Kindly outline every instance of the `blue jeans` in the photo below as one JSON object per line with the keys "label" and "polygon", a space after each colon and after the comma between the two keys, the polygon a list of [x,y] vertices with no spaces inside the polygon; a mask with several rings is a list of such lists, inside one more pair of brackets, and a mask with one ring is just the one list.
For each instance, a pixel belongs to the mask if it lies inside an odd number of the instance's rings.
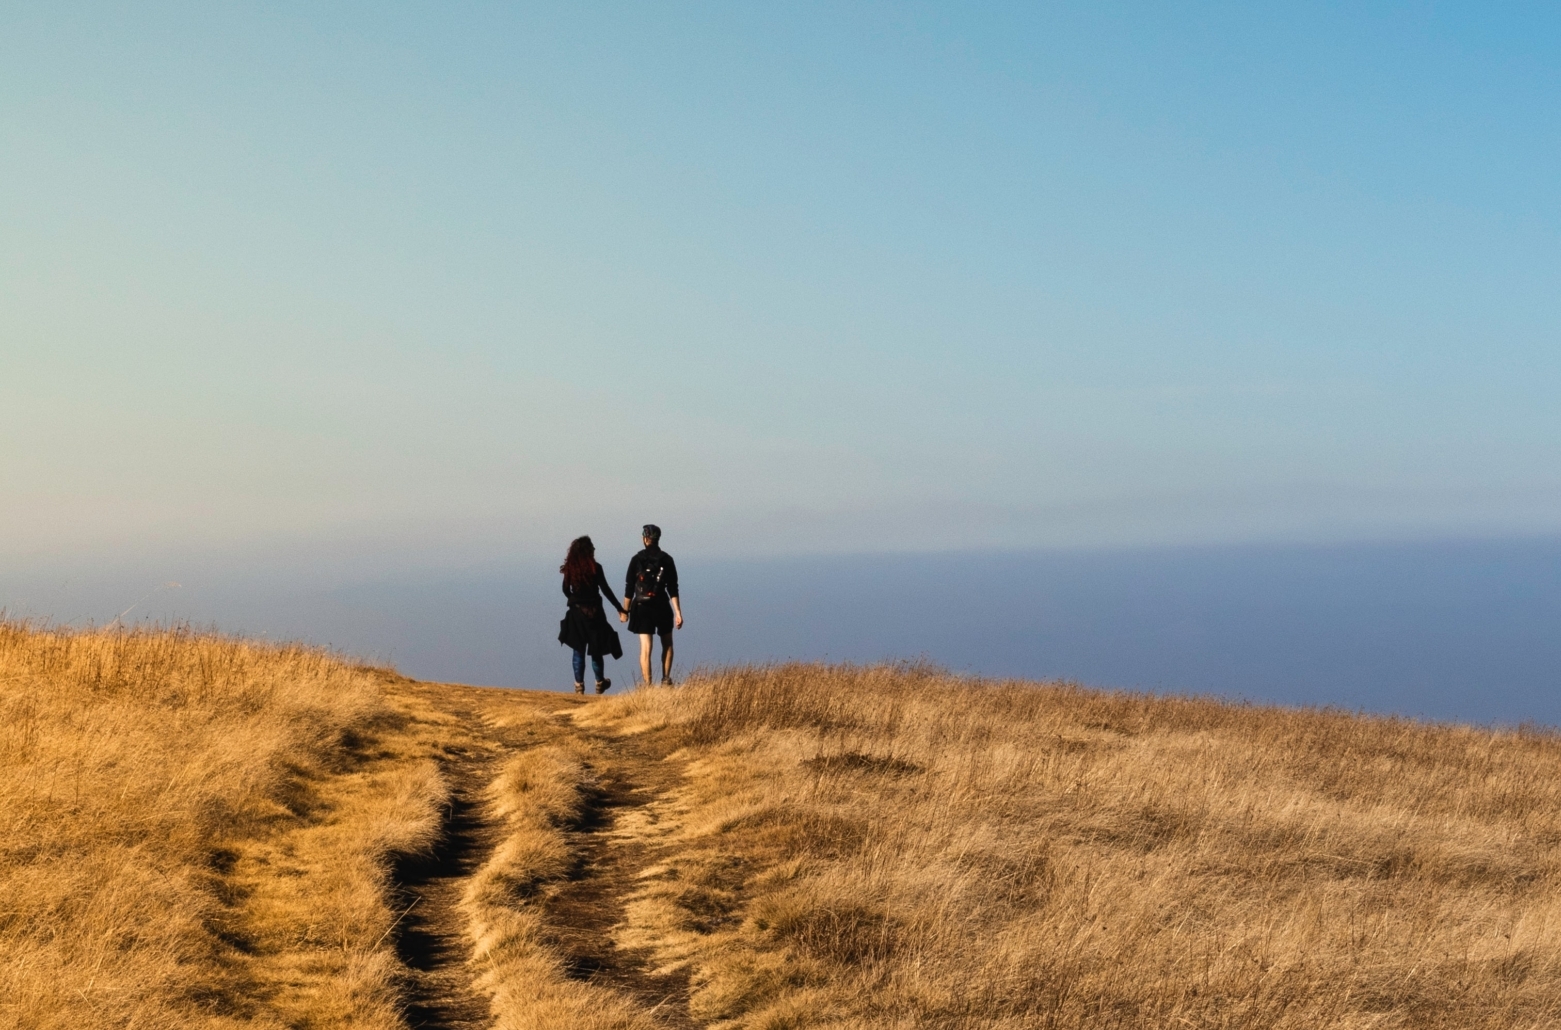
{"label": "blue jeans", "polygon": [[[575,683],[584,683],[584,675],[586,655],[585,650],[575,650],[572,654],[572,660]],[[599,655],[592,655],[591,662],[596,681],[601,682],[604,678],[604,657]]]}

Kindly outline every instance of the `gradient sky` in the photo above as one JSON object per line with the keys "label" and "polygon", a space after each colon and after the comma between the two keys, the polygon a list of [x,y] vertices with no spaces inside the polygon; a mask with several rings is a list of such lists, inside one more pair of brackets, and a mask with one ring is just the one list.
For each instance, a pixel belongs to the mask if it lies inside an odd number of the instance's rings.
{"label": "gradient sky", "polygon": [[686,550],[731,554],[1528,534],[1561,531],[1561,245],[1561,12],[1543,4],[910,4],[60,4],[0,7],[0,557],[379,541],[399,554],[552,551],[580,530],[625,537],[653,518]]}

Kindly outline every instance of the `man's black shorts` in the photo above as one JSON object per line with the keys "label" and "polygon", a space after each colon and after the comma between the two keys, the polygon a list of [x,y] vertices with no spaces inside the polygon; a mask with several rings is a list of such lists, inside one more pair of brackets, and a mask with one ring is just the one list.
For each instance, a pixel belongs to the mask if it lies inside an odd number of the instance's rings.
{"label": "man's black shorts", "polygon": [[670,601],[661,600],[654,602],[636,602],[632,605],[628,626],[629,632],[636,634],[657,634],[665,636],[672,633],[674,617]]}

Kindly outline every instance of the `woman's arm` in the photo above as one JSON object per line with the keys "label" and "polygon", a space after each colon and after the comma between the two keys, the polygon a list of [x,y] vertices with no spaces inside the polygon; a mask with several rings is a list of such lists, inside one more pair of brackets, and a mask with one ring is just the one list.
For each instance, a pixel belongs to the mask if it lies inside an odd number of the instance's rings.
{"label": "woman's arm", "polygon": [[599,591],[606,596],[613,606],[621,615],[625,614],[625,610],[616,597],[606,577],[603,567],[598,563],[596,569],[597,586]]}

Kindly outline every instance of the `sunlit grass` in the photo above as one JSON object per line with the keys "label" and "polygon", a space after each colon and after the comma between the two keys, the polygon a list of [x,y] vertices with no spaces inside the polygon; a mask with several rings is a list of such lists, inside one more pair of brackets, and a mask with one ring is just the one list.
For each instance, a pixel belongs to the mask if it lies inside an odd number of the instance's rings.
{"label": "sunlit grass", "polygon": [[719,1026],[1204,1027],[1546,1027],[1561,1021],[1561,746],[1553,734],[1436,726],[1392,719],[1102,692],[1060,684],[973,684],[924,668],[826,668],[803,664],[721,671],[676,690],[648,689],[595,707],[591,719],[620,733],[667,725],[683,733],[686,783],[639,831],[665,848],[617,932],[620,946],[646,949],[663,967],[692,973],[692,1015]]}
{"label": "sunlit grass", "polygon": [[183,631],[63,632],[0,622],[0,1025],[36,1028],[400,1026],[385,880],[389,854],[423,845],[434,827],[441,786],[425,761],[363,753],[378,728],[394,718],[381,692],[382,675],[310,649],[261,645]]}
{"label": "sunlit grass", "polygon": [[[403,1027],[390,859],[429,845],[449,790],[433,759],[461,752],[487,770],[485,850],[457,906],[473,951],[465,975],[492,999],[496,1027],[646,1028],[689,1018],[714,1028],[897,1027],[1539,1028],[1561,1024],[1561,742],[1555,735],[1096,691],[1065,684],[975,683],[920,666],[735,668],[602,701],[469,689],[453,707],[445,693],[315,651],[176,631],[62,632],[0,622],[0,1025],[26,1027]],[[577,833],[606,833],[624,864],[593,898],[620,950],[679,1000],[668,1009],[593,982],[562,961],[545,899],[582,877]],[[604,775],[656,788],[605,825],[589,824],[593,793]]]}

